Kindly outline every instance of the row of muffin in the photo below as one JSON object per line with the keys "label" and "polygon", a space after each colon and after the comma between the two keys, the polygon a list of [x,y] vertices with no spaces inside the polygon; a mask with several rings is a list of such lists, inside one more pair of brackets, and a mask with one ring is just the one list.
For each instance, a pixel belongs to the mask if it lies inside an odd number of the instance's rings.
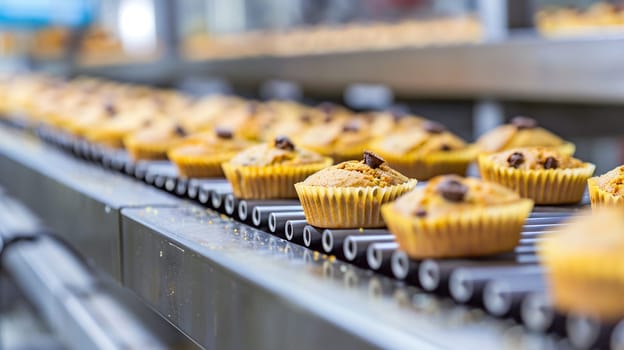
{"label": "row of muffin", "polygon": [[0,79],[0,111],[6,114],[16,113],[25,114],[35,122],[49,124],[92,142],[114,148],[126,148],[135,159],[160,159],[171,158],[186,176],[201,177],[220,175],[219,167],[209,166],[217,161],[222,161],[255,142],[267,142],[280,135],[287,135],[300,146],[332,158],[336,162],[357,158],[365,150],[369,149],[385,158],[390,165],[408,176],[422,180],[444,173],[464,174],[467,167],[479,153],[488,153],[520,147],[534,146],[555,147],[565,154],[574,154],[574,145],[540,127],[531,119],[519,118],[484,135],[472,146],[439,124],[422,118],[395,112],[356,113],[337,105],[327,104],[311,107],[291,102],[273,101],[263,103],[227,96],[214,96],[196,99],[172,91],[86,78],[64,81],[44,76],[10,76]]}
{"label": "row of muffin", "polygon": [[[300,198],[308,222],[319,227],[375,227],[387,225],[402,249],[413,258],[482,256],[511,250],[517,245],[524,222],[535,203],[565,203],[579,201],[588,180],[592,203],[623,207],[624,168],[620,167],[600,177],[588,179],[593,174],[594,166],[570,157],[575,147],[540,127],[531,119],[519,118],[485,135],[474,146],[469,146],[438,124],[416,118],[403,118],[381,113],[378,119],[354,114],[338,106],[308,107],[280,102],[252,103],[233,98],[219,97],[191,103],[185,98],[172,92],[82,78],[68,83],[40,77],[5,78],[0,88],[0,107],[4,113],[24,113],[35,123],[43,122],[65,130],[77,136],[112,147],[124,146],[137,158],[159,158],[168,155],[186,173],[214,170],[214,176],[222,171],[231,183],[236,195],[243,198]],[[555,234],[540,244],[539,254],[549,270],[555,305],[563,311],[579,312],[608,320],[624,316],[618,297],[624,289],[621,283],[621,229],[623,225],[621,211],[587,215],[569,226],[568,233]],[[298,147],[289,137],[275,136],[276,129],[265,114],[258,114],[259,110],[283,111],[292,135],[313,131],[310,139],[357,140],[365,133],[379,132],[372,142],[352,148],[321,141],[332,153]],[[415,189],[414,173],[425,179],[440,173],[462,173],[478,152],[482,180],[451,175],[435,177],[424,186]],[[370,146],[380,153],[365,151],[362,160],[347,160],[334,165],[329,155],[345,154]],[[295,131],[299,121],[307,126]]]}

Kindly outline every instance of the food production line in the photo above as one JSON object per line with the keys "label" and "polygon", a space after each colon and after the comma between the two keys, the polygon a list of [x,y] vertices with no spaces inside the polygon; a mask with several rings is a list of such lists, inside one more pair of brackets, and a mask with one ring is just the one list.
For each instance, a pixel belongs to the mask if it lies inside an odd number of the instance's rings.
{"label": "food production line", "polygon": [[114,284],[126,287],[194,346],[202,348],[316,348],[321,344],[330,348],[532,348],[619,346],[624,326],[617,324],[599,324],[580,315],[560,315],[553,310],[545,293],[544,272],[536,258],[535,242],[558,228],[567,217],[588,204],[563,207],[536,207],[526,222],[521,240],[513,253],[488,258],[414,261],[398,250],[392,234],[383,229],[347,230],[321,230],[307,224],[298,201],[251,201],[235,199],[226,180],[190,179],[179,177],[169,162],[132,162],[125,152],[109,152],[49,128],[25,129],[14,123],[0,127],[0,177],[6,190],[34,210],[62,240],[71,244],[86,261]]}

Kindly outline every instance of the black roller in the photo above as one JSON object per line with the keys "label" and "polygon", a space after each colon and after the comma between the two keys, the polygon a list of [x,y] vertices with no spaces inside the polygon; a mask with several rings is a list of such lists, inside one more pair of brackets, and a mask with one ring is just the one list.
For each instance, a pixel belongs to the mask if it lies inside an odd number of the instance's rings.
{"label": "black roller", "polygon": [[498,317],[513,317],[520,322],[520,313],[522,301],[530,293],[534,293],[545,292],[546,288],[545,282],[543,278],[537,278],[532,275],[525,275],[521,276],[507,276],[487,283],[484,288],[483,295],[483,304],[487,312],[491,315]]}
{"label": "black roller", "polygon": [[368,246],[366,255],[367,259],[367,263],[369,267],[373,270],[388,275],[392,275],[392,270],[391,261],[392,255],[399,247],[398,243],[391,241],[385,242],[377,242],[373,243]]}
{"label": "black roller", "polygon": [[[187,197],[190,199],[197,199],[199,192],[199,182],[195,179],[188,179],[187,188]],[[207,202],[203,203],[206,204],[206,203]]]}
{"label": "black roller", "polygon": [[356,235],[346,237],[342,244],[343,252],[346,260],[352,262],[358,260],[362,262],[366,262],[366,253],[369,246],[374,243],[394,241],[394,237],[390,235],[382,235],[360,236],[354,236]]}
{"label": "black roller", "polygon": [[[449,293],[448,286],[448,281],[452,272],[456,269],[462,267],[483,267],[506,266],[512,266],[520,263],[518,261],[519,255],[511,253],[490,256],[485,258],[465,259],[425,259],[419,266],[418,277],[421,287],[427,291],[445,294]],[[528,255],[521,255],[524,257],[530,256]]]}
{"label": "black roller", "polygon": [[182,197],[187,195],[188,191],[188,179],[184,178],[180,178],[177,180],[177,184],[175,192],[176,195]]}
{"label": "black roller", "polygon": [[302,219],[303,220],[290,220],[286,222],[285,227],[285,238],[290,241],[302,245],[304,244],[303,239],[303,233],[304,229],[307,224],[307,221]]}
{"label": "black roller", "polygon": [[303,211],[297,211],[293,212],[278,212],[269,214],[268,225],[269,231],[272,233],[280,235],[280,236],[285,235],[286,227],[286,222],[293,220],[305,220],[305,216]]}
{"label": "black roller", "polygon": [[256,206],[275,206],[273,207],[282,206],[299,206],[299,208],[293,211],[301,210],[298,200],[253,200],[241,199],[238,204],[238,217],[243,221],[251,221],[252,214],[253,210]]}
{"label": "black roller", "polygon": [[177,183],[178,185],[178,180],[177,176],[167,176],[165,181],[164,188],[167,192],[174,193],[176,193]]}
{"label": "black roller", "polygon": [[321,251],[322,249],[322,231],[311,225],[305,225],[303,232],[303,241],[305,246],[309,248],[314,250]]}
{"label": "black roller", "polygon": [[[212,205],[214,209],[214,202],[211,197],[212,193],[209,189],[200,187],[197,191],[197,198],[198,202],[205,205],[208,204]],[[220,197],[219,200],[221,200]]]}
{"label": "black roller", "polygon": [[324,252],[333,255],[339,256],[344,259],[343,248],[343,242],[347,236],[360,236],[383,235],[393,237],[387,230],[379,229],[325,229],[322,233],[322,247]]}
{"label": "black roller", "polygon": [[157,174],[154,179],[153,184],[156,187],[160,189],[164,189],[165,184],[167,179],[167,175]]}
{"label": "black roller", "polygon": [[299,205],[269,205],[265,206],[255,206],[252,211],[251,220],[254,226],[259,227],[263,227],[268,225],[268,218],[271,213],[284,212],[302,211],[302,207]]}
{"label": "black roller", "polygon": [[225,196],[223,200],[223,206],[225,214],[229,216],[233,216],[236,211],[238,200],[233,194],[230,193],[226,195]]}
{"label": "black roller", "polygon": [[490,281],[500,278],[517,278],[527,276],[531,276],[540,280],[543,275],[543,268],[538,265],[513,265],[511,266],[487,266],[459,267],[455,269],[450,273],[448,283],[448,289],[451,296],[457,303],[469,303],[480,304],[483,300],[482,292],[486,284]]}
{"label": "black roller", "polygon": [[570,315],[567,317],[566,328],[566,332],[571,344],[578,349],[599,349],[608,348],[610,341],[612,332],[615,326],[614,324],[605,324],[591,318],[585,316],[575,315]]}
{"label": "black roller", "polygon": [[522,300],[520,314],[522,322],[528,330],[540,333],[555,332],[561,334],[565,334],[565,317],[555,311],[549,298],[545,293],[537,292],[539,293],[530,293]]}
{"label": "black roller", "polygon": [[404,280],[409,283],[420,287],[419,277],[418,279],[420,261],[413,260],[408,257],[406,253],[400,250],[396,250],[391,257],[391,267],[392,273],[395,278],[400,280]]}

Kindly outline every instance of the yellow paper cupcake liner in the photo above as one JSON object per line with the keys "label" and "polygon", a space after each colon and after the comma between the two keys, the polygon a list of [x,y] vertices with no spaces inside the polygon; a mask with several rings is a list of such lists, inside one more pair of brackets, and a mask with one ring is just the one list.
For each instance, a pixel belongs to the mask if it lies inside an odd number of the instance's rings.
{"label": "yellow paper cupcake liner", "polygon": [[373,148],[372,151],[384,158],[388,165],[406,176],[420,180],[427,180],[437,175],[452,174],[465,175],[468,166],[476,157],[477,153],[475,147],[467,147],[466,149],[453,151],[442,151],[429,154],[425,156],[411,156],[407,155],[399,156],[387,153]]}
{"label": "yellow paper cupcake liner", "polygon": [[485,180],[497,183],[515,191],[523,197],[532,199],[537,204],[564,204],[577,203],[581,200],[587,181],[593,174],[595,168],[594,164],[586,163],[582,168],[537,170],[523,170],[502,166],[491,160],[490,156],[482,154],[479,158],[479,167],[481,176]]}
{"label": "yellow paper cupcake liner", "polygon": [[589,193],[592,208],[609,207],[624,208],[624,196],[616,196],[599,188],[596,178],[591,178],[587,181]]}
{"label": "yellow paper cupcake liner", "polygon": [[232,187],[234,195],[239,198],[248,199],[267,199],[290,198],[296,198],[297,196],[294,185],[299,182],[303,181],[306,177],[318,171],[331,165],[333,161],[329,158],[325,158],[323,162],[317,164],[297,165],[244,166],[240,165],[232,165],[230,162],[222,163],[222,168],[225,175]]}
{"label": "yellow paper cupcake liner", "polygon": [[527,199],[523,199],[515,203],[466,212],[462,212],[449,216],[431,219],[408,216],[396,212],[391,203],[382,207],[382,213],[390,231],[395,235],[400,248],[412,258],[419,259],[428,258],[464,257],[481,256],[510,251],[517,245],[521,235],[522,227],[533,206],[533,202]]}
{"label": "yellow paper cupcake liner", "polygon": [[102,130],[94,129],[85,133],[84,137],[91,142],[111,148],[118,149],[124,148],[123,140],[129,132],[125,130],[124,131],[118,130]]}
{"label": "yellow paper cupcake liner", "polygon": [[186,177],[193,178],[223,177],[222,163],[227,162],[236,155],[236,152],[217,153],[209,155],[186,155],[180,154],[174,151],[168,151],[168,157],[177,167],[180,174]]}
{"label": "yellow paper cupcake liner", "polygon": [[167,160],[167,151],[169,147],[166,145],[155,143],[154,144],[138,143],[126,137],[123,142],[126,149],[131,157],[135,160]]}
{"label": "yellow paper cupcake liner", "polygon": [[324,228],[369,228],[386,226],[380,212],[383,204],[393,201],[401,195],[410,191],[415,187],[417,180],[412,179],[403,184],[385,187],[335,187],[313,186],[297,183],[295,187],[303,208],[307,222],[312,225]]}

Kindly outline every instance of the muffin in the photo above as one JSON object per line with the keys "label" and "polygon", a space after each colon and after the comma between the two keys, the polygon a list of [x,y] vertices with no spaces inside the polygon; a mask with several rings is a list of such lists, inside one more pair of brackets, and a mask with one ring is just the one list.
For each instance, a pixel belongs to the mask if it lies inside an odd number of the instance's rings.
{"label": "muffin", "polygon": [[462,139],[447,131],[443,125],[426,120],[419,128],[399,129],[373,141],[370,146],[371,150],[386,159],[389,165],[407,176],[421,180],[426,180],[434,176],[444,174],[457,174],[464,175],[469,164],[475,157],[474,148],[468,146]]}
{"label": "muffin", "polygon": [[543,128],[539,127],[537,121],[531,118],[523,117],[516,117],[511,120],[510,124],[500,126],[486,133],[479,138],[476,143],[479,150],[484,153],[492,153],[515,148],[524,147],[531,147],[538,146],[555,148],[564,154],[573,155],[575,150],[574,144],[565,141],[558,136]]}
{"label": "muffin", "polygon": [[433,178],[423,186],[382,207],[382,213],[390,231],[396,236],[399,246],[412,258],[419,259],[428,258],[465,257],[481,256],[510,251],[516,246],[520,238],[522,227],[533,206],[532,200],[522,198],[516,193],[500,185],[473,178],[463,178],[456,175],[446,175]]}
{"label": "muffin", "polygon": [[620,166],[600,176],[595,177],[588,179],[588,186],[591,204],[593,208],[608,206],[613,207],[624,208],[624,166]]}
{"label": "muffin", "polygon": [[239,138],[235,138],[231,130],[223,129],[216,129],[217,130],[197,134],[190,137],[179,145],[174,147],[167,152],[168,157],[178,168],[180,175],[187,177],[199,178],[214,177],[219,177],[223,176],[221,164],[233,158],[236,154],[252,145],[251,142]]}
{"label": "muffin", "polygon": [[302,205],[307,222],[312,225],[325,228],[342,228],[381,227],[385,226],[380,210],[382,205],[393,200],[412,189],[416,184],[416,180],[410,179],[385,164],[383,159],[371,152],[365,151],[363,161],[347,161],[322,170],[310,176],[302,182],[295,185],[296,190]]}
{"label": "muffin", "polygon": [[624,237],[622,231],[624,220],[621,210],[613,208],[601,208],[572,219],[561,232],[551,234],[539,243],[538,251],[542,263],[548,271],[547,277],[549,281],[550,291],[555,308],[565,313],[573,313],[585,315],[609,323],[621,319],[624,315],[624,304],[621,299],[624,292]]}
{"label": "muffin", "polygon": [[339,118],[326,123],[319,124],[311,127],[301,133],[297,139],[301,146],[332,158],[337,163],[359,158],[366,148],[371,139],[370,128],[362,118],[350,117],[352,118]]}
{"label": "muffin", "polygon": [[124,145],[131,157],[135,160],[163,160],[167,159],[167,151],[179,144],[190,133],[181,125],[169,120],[165,120],[158,123],[154,123],[142,129],[135,131],[124,139]]}
{"label": "muffin", "polygon": [[576,203],[581,200],[588,180],[592,175],[595,169],[594,164],[586,163],[551,148],[537,147],[530,148],[517,148],[493,154],[484,154],[479,156],[479,169],[483,179],[500,184],[517,192],[523,197],[532,199],[537,204],[567,204]]}
{"label": "muffin", "polygon": [[232,186],[234,195],[239,198],[250,199],[263,199],[296,198],[297,194],[294,187],[295,183],[302,181],[308,176],[332,164],[332,160],[310,151],[297,147],[286,137],[278,137],[272,142],[251,147],[239,153],[228,162],[222,164],[223,172]]}

